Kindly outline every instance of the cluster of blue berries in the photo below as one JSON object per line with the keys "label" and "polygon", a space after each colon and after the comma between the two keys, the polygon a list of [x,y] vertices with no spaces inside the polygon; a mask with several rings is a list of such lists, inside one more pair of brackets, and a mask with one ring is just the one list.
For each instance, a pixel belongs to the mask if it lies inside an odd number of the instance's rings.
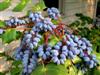
{"label": "cluster of blue berries", "polygon": [[47,10],[49,17],[53,19],[57,19],[61,16],[59,10],[57,8],[51,7],[53,8],[48,8]]}
{"label": "cluster of blue berries", "polygon": [[22,75],[28,75],[36,68],[37,62],[37,58],[33,51],[32,51],[28,49],[24,49],[24,50],[20,47],[16,49],[16,51],[15,56],[16,60],[22,60],[23,68],[23,70]]}
{"label": "cluster of blue berries", "polygon": [[30,12],[29,17],[29,19],[33,22],[39,22],[45,18],[43,17],[41,12],[36,12],[34,13]]}
{"label": "cluster of blue berries", "polygon": [[14,27],[20,25],[24,25],[29,22],[27,20],[23,20],[18,18],[11,18],[10,20],[6,20],[5,22],[8,27]]}
{"label": "cluster of blue berries", "polygon": [[44,31],[44,32],[48,31],[53,32],[53,28],[54,29],[57,27],[51,22],[50,18],[45,18],[44,20],[39,22],[35,24],[35,27],[33,27],[33,31],[38,32]]}

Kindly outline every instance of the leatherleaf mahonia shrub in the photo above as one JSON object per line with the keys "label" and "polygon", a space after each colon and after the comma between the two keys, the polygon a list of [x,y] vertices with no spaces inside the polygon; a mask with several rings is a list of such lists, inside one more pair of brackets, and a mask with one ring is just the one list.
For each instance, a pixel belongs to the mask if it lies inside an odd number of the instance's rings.
{"label": "leatherleaf mahonia shrub", "polygon": [[[54,75],[82,75],[86,74],[87,71],[94,68],[98,65],[98,60],[96,59],[96,55],[92,54],[92,45],[89,40],[86,39],[86,38],[74,35],[67,31],[66,27],[65,29],[65,24],[62,23],[62,21],[60,13],[57,8],[51,7],[53,8],[48,8],[47,11],[48,16],[44,17],[43,15],[42,17],[42,12],[40,11],[33,12],[29,12],[29,15],[25,18],[14,18],[14,17],[9,20],[4,21],[6,28],[7,26],[8,30],[6,31],[5,32],[5,28],[0,29],[0,31],[1,37],[3,41],[8,43],[12,41],[12,40],[16,40],[15,38],[19,39],[18,38],[20,35],[21,37],[21,41],[19,47],[17,47],[15,51],[13,56],[15,61],[21,61],[22,65],[21,71],[13,74],[14,75]],[[22,33],[17,30],[15,32],[14,28],[17,28],[18,30],[17,26],[24,26],[25,28],[26,29]],[[12,30],[9,29],[10,28],[12,28]],[[11,36],[9,35],[13,35],[13,37]]]}

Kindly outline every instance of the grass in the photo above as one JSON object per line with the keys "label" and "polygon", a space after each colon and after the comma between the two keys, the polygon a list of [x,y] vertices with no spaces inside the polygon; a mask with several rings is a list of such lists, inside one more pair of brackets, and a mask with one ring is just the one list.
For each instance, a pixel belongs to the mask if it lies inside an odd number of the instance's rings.
{"label": "grass", "polygon": [[13,11],[18,12],[22,11],[30,0],[21,0],[21,1],[13,10]]}
{"label": "grass", "polygon": [[2,11],[6,9],[10,6],[11,2],[11,0],[4,0],[4,1],[0,3],[0,11]]}

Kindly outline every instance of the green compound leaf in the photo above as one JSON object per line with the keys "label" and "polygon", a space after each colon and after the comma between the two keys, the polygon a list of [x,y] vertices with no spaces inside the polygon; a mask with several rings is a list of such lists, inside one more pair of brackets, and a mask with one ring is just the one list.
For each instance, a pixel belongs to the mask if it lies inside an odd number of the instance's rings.
{"label": "green compound leaf", "polygon": [[22,69],[23,68],[22,63],[21,61],[14,61],[12,64],[12,69],[10,70],[10,74],[13,75],[21,75]]}
{"label": "green compound leaf", "polygon": [[71,60],[67,59],[65,62],[64,66],[67,67],[71,65]]}
{"label": "green compound leaf", "polygon": [[5,43],[9,43],[13,41],[18,39],[20,37],[21,33],[16,31],[15,29],[9,29],[7,30],[6,30],[4,34],[1,35],[2,41]]}
{"label": "green compound leaf", "polygon": [[41,65],[39,65],[32,73],[31,75],[45,75],[46,69],[46,68]]}
{"label": "green compound leaf", "polygon": [[5,0],[2,2],[0,2],[0,11],[2,11],[8,8],[11,4],[11,0]]}
{"label": "green compound leaf", "polygon": [[95,69],[94,71],[94,75],[100,75],[100,67],[99,65],[99,69]]}
{"label": "green compound leaf", "polygon": [[69,66],[69,71],[68,75],[77,75],[77,70],[75,66],[73,64],[70,68]]}
{"label": "green compound leaf", "polygon": [[64,66],[67,67],[71,66],[73,61],[74,64],[80,63],[82,61],[78,56],[73,59],[72,60],[68,59],[66,60]]}
{"label": "green compound leaf", "polygon": [[95,52],[95,53],[97,57],[96,57],[98,61],[99,66],[100,64],[100,53]]}
{"label": "green compound leaf", "polygon": [[94,68],[88,71],[87,72],[85,75],[100,75],[100,65],[98,69],[98,67],[96,68]]}
{"label": "green compound leaf", "polygon": [[78,72],[78,75],[84,75],[80,69]]}
{"label": "green compound leaf", "polygon": [[17,66],[23,63],[20,61],[15,61],[11,64],[13,65],[17,67],[19,67]]}
{"label": "green compound leaf", "polygon": [[63,65],[58,65],[51,63],[52,64],[48,64],[46,67],[46,75],[67,75],[65,66]]}
{"label": "green compound leaf", "polygon": [[4,73],[0,72],[0,75],[6,75]]}
{"label": "green compound leaf", "polygon": [[43,44],[44,42],[43,35],[40,41],[39,40],[39,45]]}
{"label": "green compound leaf", "polygon": [[58,42],[61,40],[54,36],[51,36],[51,40],[49,40],[49,44],[52,46],[53,46]]}
{"label": "green compound leaf", "polygon": [[0,28],[4,28],[5,26],[5,22],[1,21],[0,22]]}
{"label": "green compound leaf", "polygon": [[33,6],[33,11],[41,11],[46,8],[45,4],[43,0],[39,0],[41,1]]}
{"label": "green compound leaf", "polygon": [[11,75],[20,75],[21,71],[21,69],[17,68],[13,68],[11,71]]}
{"label": "green compound leaf", "polygon": [[73,62],[74,63],[80,63],[82,60],[77,56],[72,60]]}
{"label": "green compound leaf", "polygon": [[12,29],[13,30],[10,29],[6,30],[6,32],[1,36],[3,37],[1,37],[4,43],[9,43],[14,40],[16,39],[16,30]]}
{"label": "green compound leaf", "polygon": [[58,65],[51,63],[46,66],[45,67],[41,65],[42,66],[39,66],[33,71],[31,75],[67,75],[66,71],[66,67],[65,69],[64,65]]}
{"label": "green compound leaf", "polygon": [[52,21],[54,25],[58,25],[59,21],[57,20],[50,20]]}
{"label": "green compound leaf", "polygon": [[21,1],[13,10],[13,11],[18,12],[22,11],[30,0],[21,0]]}

